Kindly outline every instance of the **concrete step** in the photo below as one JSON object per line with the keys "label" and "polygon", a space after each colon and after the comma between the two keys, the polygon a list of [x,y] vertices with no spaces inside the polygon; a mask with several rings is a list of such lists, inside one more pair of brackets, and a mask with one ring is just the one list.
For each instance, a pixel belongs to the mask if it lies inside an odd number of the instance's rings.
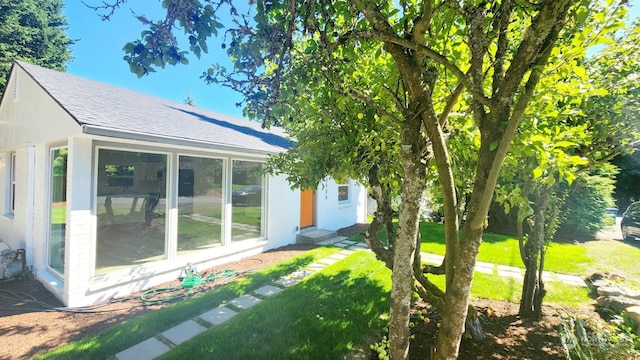
{"label": "concrete step", "polygon": [[296,243],[301,244],[317,244],[323,241],[331,239],[336,237],[336,231],[327,230],[319,229],[313,229],[309,230],[304,230],[296,236]]}

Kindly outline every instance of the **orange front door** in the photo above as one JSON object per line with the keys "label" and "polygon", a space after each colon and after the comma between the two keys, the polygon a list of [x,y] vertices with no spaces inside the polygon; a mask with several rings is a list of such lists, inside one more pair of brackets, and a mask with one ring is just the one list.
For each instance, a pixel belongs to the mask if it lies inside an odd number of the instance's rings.
{"label": "orange front door", "polygon": [[313,211],[314,207],[314,195],[312,189],[309,189],[301,191],[301,200],[300,223],[300,228],[305,228],[314,225],[314,215]]}

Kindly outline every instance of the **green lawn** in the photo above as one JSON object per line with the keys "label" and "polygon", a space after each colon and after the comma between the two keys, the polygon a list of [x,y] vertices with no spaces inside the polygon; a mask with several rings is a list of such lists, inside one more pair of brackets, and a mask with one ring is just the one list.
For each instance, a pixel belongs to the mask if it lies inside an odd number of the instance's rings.
{"label": "green lawn", "polygon": [[[358,353],[379,336],[388,316],[388,295],[391,281],[390,272],[369,252],[362,251],[334,264],[305,280],[244,311],[222,325],[216,326],[177,347],[162,358],[167,359],[196,359],[207,358],[242,359],[259,357],[263,359],[327,359],[342,358],[349,353]],[[322,247],[203,294],[185,299],[164,309],[113,327],[91,338],[62,347],[39,358],[44,359],[82,359],[107,358],[131,346],[243,294],[247,293],[280,277],[340,250],[336,247]],[[640,254],[640,250],[632,244],[617,242],[607,242],[606,246],[598,246],[602,242],[595,241],[582,244],[556,244],[549,247],[546,270],[573,273],[613,266],[637,273],[627,258]],[[471,294],[473,298],[519,301],[522,284],[519,280],[499,277],[495,274],[476,273]],[[479,261],[519,266],[517,239],[486,233],[480,252]],[[544,302],[569,307],[580,307],[591,302],[587,288],[567,286],[558,282],[546,281],[547,295]],[[422,251],[442,254],[444,249],[442,224],[421,224],[423,238]],[[431,276],[432,280],[442,288],[444,276]]]}
{"label": "green lawn", "polygon": [[[593,265],[591,259],[587,256],[585,248],[577,245],[569,244],[561,244],[555,243],[548,247],[545,259],[545,270],[562,273],[571,274],[582,275]],[[518,240],[513,237],[498,234],[484,233],[483,239],[478,256],[478,261],[518,267],[524,267],[520,258]],[[444,230],[444,226],[441,224],[422,222],[420,228],[422,238],[421,251],[442,255],[445,253]]]}

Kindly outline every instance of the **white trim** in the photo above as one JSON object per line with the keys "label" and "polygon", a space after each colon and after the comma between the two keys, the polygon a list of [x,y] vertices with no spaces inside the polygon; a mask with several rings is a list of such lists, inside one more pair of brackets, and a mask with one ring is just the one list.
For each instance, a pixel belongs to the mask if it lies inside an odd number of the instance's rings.
{"label": "white trim", "polygon": [[33,259],[34,241],[33,229],[34,231],[35,201],[35,146],[30,143],[29,142],[27,150],[28,154],[27,169],[27,184],[26,207],[26,222],[25,239],[27,256],[26,257],[26,263],[27,267],[31,267],[34,263]]}
{"label": "white trim", "polygon": [[[68,143],[63,145],[49,146],[48,150],[46,166],[47,168],[46,173],[47,189],[46,204],[47,208],[45,225],[46,233],[46,240],[44,244],[44,267],[49,274],[60,280],[64,287],[64,279],[66,278],[64,273],[60,273],[49,265],[50,255],[51,228],[52,214],[52,204],[53,188],[52,190],[53,170],[52,172],[54,158],[52,156],[53,151],[64,149],[69,149]],[[65,224],[69,221],[69,210],[67,205],[66,209],[65,220]],[[65,230],[65,245],[68,244],[68,240],[69,232]],[[66,262],[66,254],[63,262],[63,266],[66,270],[67,265]],[[68,178],[68,166],[67,168],[67,180]],[[69,190],[65,188],[65,192]]]}
{"label": "white trim", "polygon": [[[91,241],[92,245],[93,260],[91,263],[90,277],[102,276],[103,273],[96,275],[97,253],[97,215],[98,211],[97,207],[99,168],[99,156],[100,150],[110,150],[128,152],[136,152],[163,155],[166,156],[166,174],[172,174],[174,170],[172,166],[172,158],[173,152],[148,149],[154,147],[144,146],[138,147],[134,145],[127,147],[118,147],[114,146],[97,144],[93,142],[92,146],[94,154],[93,153],[94,169],[93,178],[92,203],[91,210],[96,220]],[[151,261],[148,263],[159,263],[169,260],[168,246],[169,240],[168,236],[169,231],[173,231],[169,222],[170,210],[168,197],[170,188],[169,187],[170,179],[165,174],[165,228],[164,251],[162,260]],[[145,264],[127,266],[126,269],[135,268]],[[110,271],[103,274],[110,274]]]}
{"label": "white trim", "polygon": [[[258,245],[266,247],[268,230],[268,213],[267,194],[268,178],[265,174],[261,174],[262,194],[261,204],[262,204],[260,233],[258,237],[239,241],[232,241],[232,223],[233,219],[232,192],[233,161],[242,161],[258,163],[264,167],[265,157],[257,154],[244,154],[196,148],[192,150],[174,146],[167,146],[161,149],[155,144],[151,144],[134,141],[130,143],[119,141],[105,141],[93,140],[93,147],[92,211],[96,220],[93,225],[91,245],[93,257],[90,266],[91,270],[90,277],[101,282],[107,279],[113,279],[114,274],[124,271],[130,272],[132,268],[137,268],[136,272],[146,269],[157,269],[166,268],[167,264],[173,265],[177,262],[185,262],[189,260],[193,263],[208,261],[219,258],[223,254],[235,253]],[[97,242],[97,206],[99,163],[99,154],[102,149],[129,152],[142,152],[167,156],[167,161],[165,199],[166,206],[165,243],[165,252],[163,259],[127,267],[109,272],[96,274]],[[221,246],[181,255],[177,252],[178,218],[177,206],[178,195],[179,161],[181,156],[197,157],[223,160],[222,169],[223,173],[222,186],[225,191],[222,219],[224,225]]]}
{"label": "white trim", "polygon": [[[200,255],[216,251],[225,246],[226,227],[226,211],[227,193],[229,193],[227,186],[228,182],[226,178],[227,163],[229,162],[229,157],[223,156],[216,156],[212,154],[205,155],[181,152],[176,152],[176,173],[172,175],[172,180],[176,181],[171,188],[175,190],[172,196],[172,200],[175,199],[176,216],[175,223],[175,234],[171,234],[176,240],[174,243],[174,248],[173,259],[180,258],[180,259],[187,258],[191,255],[196,254]],[[179,200],[179,183],[180,160],[181,157],[201,158],[217,160],[221,160],[222,164],[222,169],[221,186],[224,195],[221,199],[222,203],[220,208],[221,210],[221,224],[222,230],[220,234],[220,247],[216,247],[182,254],[178,253],[179,216],[178,208]]]}

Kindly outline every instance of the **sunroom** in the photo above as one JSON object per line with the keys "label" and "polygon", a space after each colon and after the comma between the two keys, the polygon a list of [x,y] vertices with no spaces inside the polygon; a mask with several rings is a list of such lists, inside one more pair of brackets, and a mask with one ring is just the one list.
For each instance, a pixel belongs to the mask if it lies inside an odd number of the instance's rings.
{"label": "sunroom", "polygon": [[366,212],[366,192],[358,183],[337,184],[328,178],[316,192],[292,190],[284,175],[264,175],[263,166],[269,156],[287,150],[291,143],[280,128],[264,129],[257,123],[153,97],[71,75],[16,61],[0,104],[0,191],[0,240],[12,248],[26,248],[27,264],[34,274],[68,306],[81,306],[124,295],[176,279],[188,263],[202,269],[292,243],[303,227],[320,227],[333,230],[365,220]]}

